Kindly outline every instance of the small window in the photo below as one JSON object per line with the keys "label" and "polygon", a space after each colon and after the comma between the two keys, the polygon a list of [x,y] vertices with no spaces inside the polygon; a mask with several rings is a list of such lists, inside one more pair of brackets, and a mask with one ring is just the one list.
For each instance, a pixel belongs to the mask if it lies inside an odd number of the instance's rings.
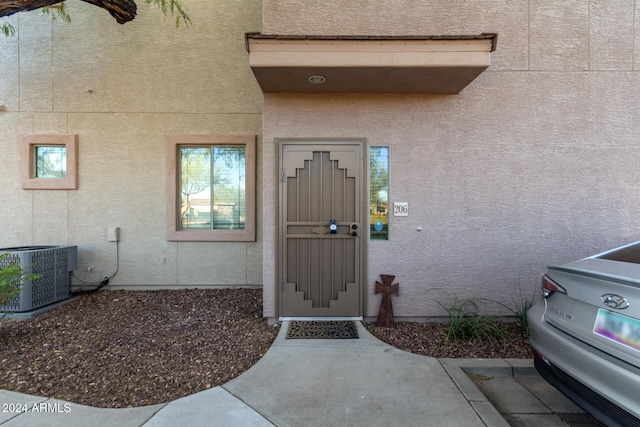
{"label": "small window", "polygon": [[43,178],[62,179],[66,178],[66,146],[41,146],[37,145],[34,147],[35,151],[35,178]]}
{"label": "small window", "polygon": [[178,135],[173,135],[168,138],[167,153],[169,167],[168,180],[168,240],[183,241],[255,241],[255,136]]}
{"label": "small window", "polygon": [[388,240],[389,214],[389,151],[388,147],[370,147],[370,168],[369,172],[370,204],[370,240]]}
{"label": "small window", "polygon": [[77,176],[77,135],[28,135],[21,137],[21,161],[22,189],[78,189]]}

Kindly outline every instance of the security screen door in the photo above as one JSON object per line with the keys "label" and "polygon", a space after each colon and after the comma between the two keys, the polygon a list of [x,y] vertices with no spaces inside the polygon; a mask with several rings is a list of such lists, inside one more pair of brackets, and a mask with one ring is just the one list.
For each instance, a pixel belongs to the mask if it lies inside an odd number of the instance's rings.
{"label": "security screen door", "polygon": [[280,231],[281,240],[279,260],[280,317],[357,317],[362,315],[361,260],[363,202],[362,198],[363,148],[361,143],[330,143],[308,144],[282,142],[280,146]]}

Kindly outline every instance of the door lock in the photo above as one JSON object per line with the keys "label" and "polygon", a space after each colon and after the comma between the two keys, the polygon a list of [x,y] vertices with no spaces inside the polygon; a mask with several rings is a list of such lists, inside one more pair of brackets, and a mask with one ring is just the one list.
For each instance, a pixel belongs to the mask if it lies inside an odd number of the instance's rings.
{"label": "door lock", "polygon": [[336,221],[335,219],[331,219],[329,225],[330,234],[336,234],[337,232],[337,226]]}

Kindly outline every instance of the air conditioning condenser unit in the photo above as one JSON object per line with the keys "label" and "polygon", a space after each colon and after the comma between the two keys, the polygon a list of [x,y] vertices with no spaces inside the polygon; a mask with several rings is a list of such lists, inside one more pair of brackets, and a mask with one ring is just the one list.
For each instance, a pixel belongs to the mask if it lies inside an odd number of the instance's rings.
{"label": "air conditioning condenser unit", "polygon": [[0,248],[0,254],[5,253],[10,254],[0,260],[0,268],[13,263],[19,264],[28,276],[35,274],[40,276],[34,279],[22,281],[20,294],[0,307],[0,311],[9,312],[21,312],[30,311],[69,298],[71,290],[70,272],[77,268],[77,246],[24,246],[20,247]]}

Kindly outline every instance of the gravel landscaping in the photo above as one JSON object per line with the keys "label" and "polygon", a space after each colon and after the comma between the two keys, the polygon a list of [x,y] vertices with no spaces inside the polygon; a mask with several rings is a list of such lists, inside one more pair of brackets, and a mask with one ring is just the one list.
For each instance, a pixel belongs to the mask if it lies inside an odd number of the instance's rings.
{"label": "gravel landscaping", "polygon": [[[29,320],[0,319],[0,388],[28,394],[51,397],[91,406],[113,408],[132,407],[163,403],[225,383],[247,370],[265,354],[278,332],[278,327],[270,326],[259,314],[263,291],[256,289],[193,290],[130,291],[103,291],[82,297],[62,307]],[[444,324],[432,323],[419,324],[399,322],[396,328],[379,328],[367,323],[368,330],[380,339],[406,351],[433,357],[480,358],[530,358],[528,338],[516,324],[501,324],[510,339],[499,342],[465,342],[445,339]]]}
{"label": "gravel landscaping", "polygon": [[449,339],[446,335],[446,326],[442,323],[420,323],[398,322],[395,328],[378,328],[369,323],[364,326],[377,338],[398,348],[412,353],[439,358],[511,358],[528,359],[533,357],[528,337],[524,330],[516,322],[500,323],[496,325],[500,330],[504,339],[496,339],[492,342],[486,339],[469,341]]}

